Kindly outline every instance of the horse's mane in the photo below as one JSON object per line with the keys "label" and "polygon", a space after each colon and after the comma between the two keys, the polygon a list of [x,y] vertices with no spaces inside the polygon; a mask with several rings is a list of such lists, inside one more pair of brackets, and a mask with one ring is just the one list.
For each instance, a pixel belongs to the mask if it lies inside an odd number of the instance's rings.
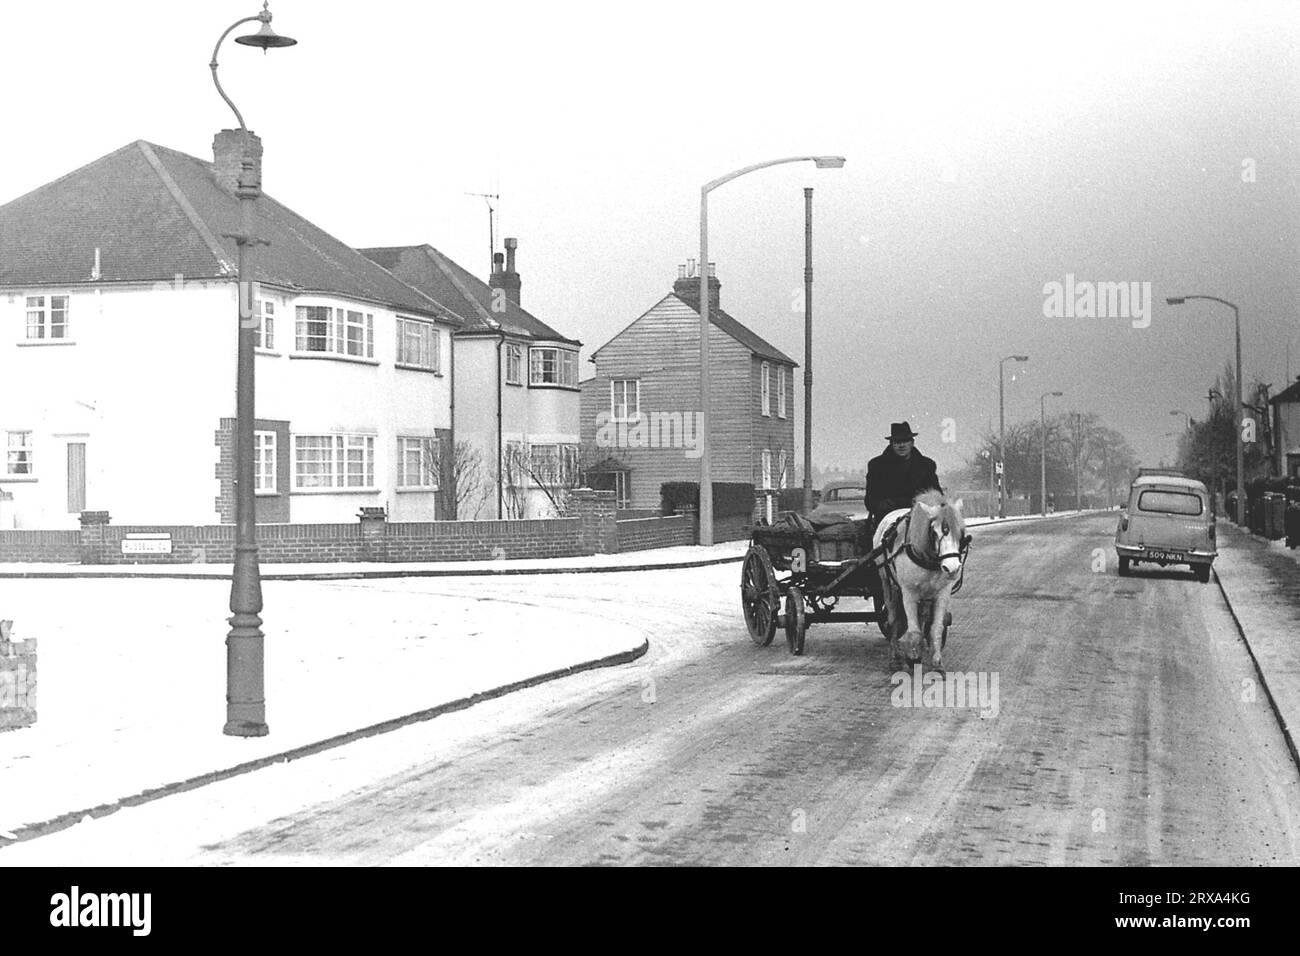
{"label": "horse's mane", "polygon": [[[937,490],[926,490],[917,495],[913,504],[913,514],[917,510],[916,506],[922,504],[932,508],[936,507],[940,509],[939,517],[948,522],[950,530],[959,541],[964,534],[964,518],[954,502],[950,501]],[[928,521],[909,521],[908,536],[908,543],[922,552],[929,548]]]}

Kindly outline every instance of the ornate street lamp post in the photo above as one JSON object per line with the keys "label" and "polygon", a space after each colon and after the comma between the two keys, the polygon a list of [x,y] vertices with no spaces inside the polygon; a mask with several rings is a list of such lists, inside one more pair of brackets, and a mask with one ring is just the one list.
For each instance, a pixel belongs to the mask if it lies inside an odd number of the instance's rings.
{"label": "ornate street lamp post", "polygon": [[236,535],[230,604],[232,626],[227,636],[227,711],[223,734],[243,737],[265,736],[269,731],[265,718],[264,671],[264,636],[261,630],[262,600],[256,543],[254,443],[254,333],[258,326],[252,248],[267,241],[256,238],[253,220],[255,202],[261,195],[261,154],[239,111],[219,83],[217,55],[222,42],[238,26],[252,22],[262,23],[258,33],[235,38],[237,43],[267,49],[294,45],[297,41],[273,32],[268,4],[264,3],[262,13],[236,21],[218,38],[210,65],[215,87],[239,121],[242,155],[236,192],[240,214],[240,233],[223,235],[236,241],[238,248],[238,348],[236,394],[236,422],[234,438]]}

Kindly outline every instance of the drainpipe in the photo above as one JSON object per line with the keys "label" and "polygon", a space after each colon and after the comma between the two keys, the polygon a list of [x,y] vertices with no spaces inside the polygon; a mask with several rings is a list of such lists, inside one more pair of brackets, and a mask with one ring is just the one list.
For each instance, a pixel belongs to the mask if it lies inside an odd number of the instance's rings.
{"label": "drainpipe", "polygon": [[[449,446],[446,459],[440,456],[440,464],[445,461],[453,461],[453,472],[456,452],[455,435],[455,381],[454,340],[455,328],[448,328],[449,376],[450,399],[449,404],[450,423],[449,434]],[[456,492],[454,486],[447,479],[447,475],[444,468],[444,474],[439,476],[440,486],[450,489],[452,496],[450,506],[444,510],[454,510]],[[455,516],[456,520],[462,520],[458,512]],[[446,491],[444,491],[444,504],[446,504]]]}
{"label": "drainpipe", "polygon": [[498,520],[503,519],[503,476],[502,472],[503,456],[503,406],[502,391],[503,387],[502,356],[502,349],[505,342],[505,333],[501,332],[498,340],[496,369],[497,373],[497,428],[498,496]]}

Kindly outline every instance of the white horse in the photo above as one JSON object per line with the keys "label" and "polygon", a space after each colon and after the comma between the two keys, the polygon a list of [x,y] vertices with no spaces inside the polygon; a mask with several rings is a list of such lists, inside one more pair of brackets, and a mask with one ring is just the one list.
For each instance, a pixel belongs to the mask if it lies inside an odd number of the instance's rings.
{"label": "white horse", "polygon": [[880,572],[889,622],[888,635],[894,666],[901,666],[903,657],[909,667],[921,660],[922,639],[930,652],[932,666],[942,670],[943,637],[949,599],[962,567],[962,553],[965,531],[961,500],[950,502],[937,491],[926,491],[917,496],[911,509],[899,509],[888,514],[882,519],[873,536],[873,547],[879,547],[891,528],[899,526]]}

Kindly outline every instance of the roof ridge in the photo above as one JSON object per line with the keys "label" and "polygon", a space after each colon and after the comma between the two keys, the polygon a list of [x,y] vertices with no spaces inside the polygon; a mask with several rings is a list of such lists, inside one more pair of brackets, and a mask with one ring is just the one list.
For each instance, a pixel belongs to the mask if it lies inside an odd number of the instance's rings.
{"label": "roof ridge", "polygon": [[0,205],[1,208],[20,201],[57,185],[67,179],[81,173],[107,159],[127,151],[144,140],[136,140],[80,166],[51,181],[42,184]]}
{"label": "roof ridge", "polygon": [[153,150],[152,145],[139,139],[134,145],[138,146],[142,154],[193,227],[215,258],[221,272],[226,275],[237,274],[237,267],[226,258],[224,248],[203,221],[178,185],[165,168]]}

